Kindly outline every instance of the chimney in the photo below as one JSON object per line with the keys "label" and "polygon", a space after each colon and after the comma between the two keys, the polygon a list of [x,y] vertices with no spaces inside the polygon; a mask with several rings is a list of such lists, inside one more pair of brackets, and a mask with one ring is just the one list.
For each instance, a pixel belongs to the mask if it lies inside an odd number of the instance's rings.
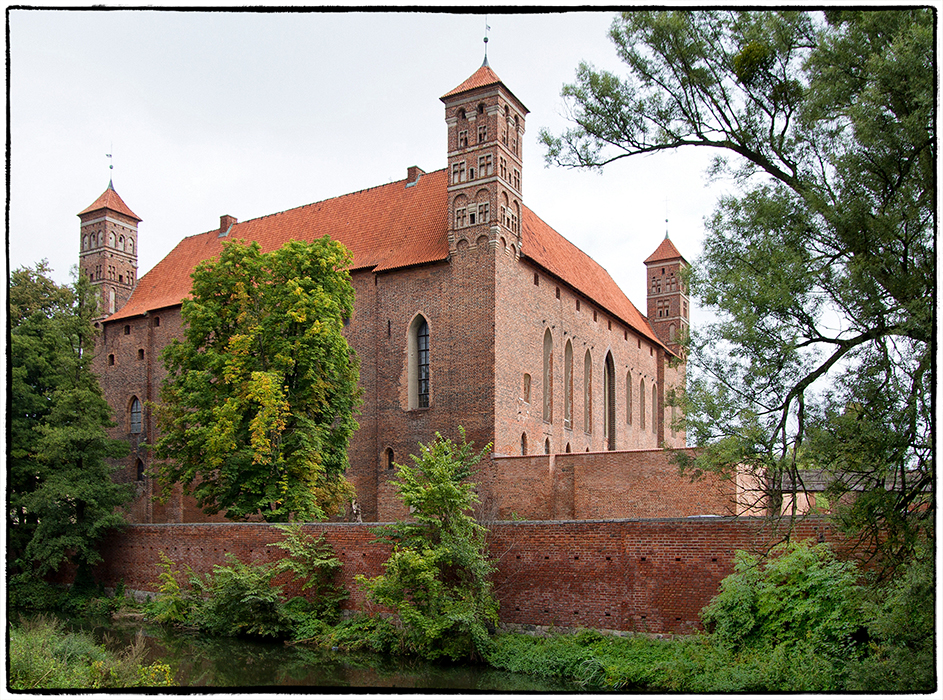
{"label": "chimney", "polygon": [[227,235],[231,227],[239,221],[235,217],[228,215],[222,215],[220,218],[219,237],[223,237]]}
{"label": "chimney", "polygon": [[420,176],[425,173],[422,169],[417,166],[410,166],[407,170],[407,176],[406,187],[412,186],[418,182]]}

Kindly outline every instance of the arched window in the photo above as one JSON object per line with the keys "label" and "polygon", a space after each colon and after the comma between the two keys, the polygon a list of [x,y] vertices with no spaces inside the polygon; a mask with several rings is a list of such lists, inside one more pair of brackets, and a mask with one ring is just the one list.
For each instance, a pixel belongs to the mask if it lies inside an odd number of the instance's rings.
{"label": "arched window", "polygon": [[652,409],[652,424],[651,426],[653,434],[657,434],[658,419],[659,411],[657,389],[657,384],[653,383],[651,391],[652,399],[651,403]]}
{"label": "arched window", "polygon": [[110,231],[108,237],[108,246],[114,248],[115,246],[115,235],[113,231]]}
{"label": "arched window", "polygon": [[549,327],[545,332],[543,342],[543,420],[546,422],[552,422],[553,385],[553,340]]}
{"label": "arched window", "polygon": [[604,434],[608,450],[616,450],[615,429],[615,373],[614,362],[611,353],[607,353],[604,370]]}
{"label": "arched window", "polygon": [[626,393],[626,423],[631,426],[632,423],[632,393],[631,373],[627,372],[625,381]]}
{"label": "arched window", "polygon": [[564,385],[564,421],[565,427],[570,428],[572,424],[573,379],[573,352],[571,340],[567,340],[565,348]]}
{"label": "arched window", "polygon": [[386,448],[384,452],[383,459],[384,466],[388,470],[394,470],[394,451],[390,448]]}
{"label": "arched window", "polygon": [[521,438],[521,455],[527,455],[527,438],[526,433],[522,433]]}
{"label": "arched window", "polygon": [[409,409],[426,408],[430,407],[430,359],[429,328],[426,319],[418,314],[411,323],[408,342],[409,376]]}
{"label": "arched window", "polygon": [[544,453],[548,455],[551,453],[551,446],[550,439],[549,437],[545,439],[544,448]]}
{"label": "arched window", "polygon": [[143,482],[145,477],[145,469],[143,461],[139,458],[136,463],[136,480],[139,482]]}
{"label": "arched window", "polygon": [[82,250],[86,250],[88,247],[88,237],[89,236],[85,235],[82,238]]}
{"label": "arched window", "polygon": [[644,379],[640,379],[640,399],[639,403],[640,409],[640,417],[639,426],[641,430],[645,430],[646,422],[646,408],[645,385]]}
{"label": "arched window", "polygon": [[587,349],[584,359],[584,430],[587,434],[592,432],[592,361],[590,351]]}
{"label": "arched window", "polygon": [[126,245],[127,252],[132,253],[134,252],[134,243],[133,239],[129,238],[127,241],[127,247]]}
{"label": "arched window", "polygon": [[565,448],[565,452],[567,453],[571,453],[571,447],[570,443],[567,443]]}
{"label": "arched window", "polygon": [[133,397],[130,406],[130,433],[135,434],[140,434],[142,431],[142,408],[141,403],[137,397]]}

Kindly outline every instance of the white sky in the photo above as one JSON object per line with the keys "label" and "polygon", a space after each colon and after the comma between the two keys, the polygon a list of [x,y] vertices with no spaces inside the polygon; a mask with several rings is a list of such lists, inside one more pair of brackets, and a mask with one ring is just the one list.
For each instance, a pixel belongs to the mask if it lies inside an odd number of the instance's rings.
{"label": "white sky", "polygon": [[[446,128],[440,96],[460,84],[482,64],[485,17],[473,14],[413,12],[375,13],[190,12],[163,10],[14,10],[9,13],[10,198],[8,244],[10,270],[48,258],[58,282],[67,282],[78,255],[79,213],[104,191],[112,175],[116,191],[143,221],[139,228],[139,277],[148,271],[184,237],[217,228],[220,214],[230,214],[242,221],[404,178],[408,166],[417,165],[429,172],[446,166]],[[708,187],[705,171],[710,154],[684,152],[621,160],[600,174],[546,167],[537,137],[541,126],[560,133],[566,126],[559,89],[573,78],[580,59],[625,74],[607,34],[612,12],[571,12],[546,14],[489,14],[488,63],[529,110],[524,145],[523,195],[525,203],[544,220],[603,265],[645,314],[644,260],[664,238],[666,209],[671,239],[690,262],[700,254],[704,219],[711,213],[723,185]]]}

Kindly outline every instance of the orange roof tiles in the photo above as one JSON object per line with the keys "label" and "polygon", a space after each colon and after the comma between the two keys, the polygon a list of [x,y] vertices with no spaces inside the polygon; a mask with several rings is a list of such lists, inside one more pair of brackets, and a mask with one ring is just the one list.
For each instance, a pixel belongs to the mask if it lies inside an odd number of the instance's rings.
{"label": "orange roof tiles", "polygon": [[[447,98],[478,88],[487,87],[492,85],[503,84],[500,79],[487,63],[484,63],[476,72],[457,87],[443,95],[440,99],[444,101]],[[527,112],[527,108],[514,96],[522,109]],[[504,86],[504,89],[513,96],[513,93]]]}
{"label": "orange roof tiles", "polygon": [[648,257],[644,262],[646,264],[656,262],[679,259],[684,260],[683,256],[680,253],[668,237],[666,236],[653,254]]}
{"label": "orange roof tiles", "polygon": [[191,287],[190,275],[200,261],[219,256],[224,240],[256,240],[264,251],[275,250],[291,239],[310,240],[328,235],[344,244],[354,254],[351,269],[373,268],[379,271],[443,260],[448,258],[446,170],[421,175],[416,183],[406,188],[404,180],[322,201],[260,218],[234,224],[227,237],[220,237],[218,229],[186,238],[149,272],[140,278],[128,303],[107,320],[114,320],[139,315],[151,310],[178,305],[189,294]]}
{"label": "orange roof tiles", "polygon": [[[263,251],[275,250],[291,239],[312,240],[326,234],[344,244],[354,254],[351,269],[370,269],[381,271],[448,260],[447,170],[421,174],[416,183],[408,186],[404,180],[322,201],[271,215],[234,224],[225,238],[215,230],[185,238],[151,270],[140,278],[128,303],[107,320],[118,320],[177,305],[190,294],[192,270],[202,261],[218,256],[225,240],[251,240],[259,243]],[[522,220],[522,254],[654,342],[659,342],[647,321],[602,267],[525,207]]]}
{"label": "orange roof tiles", "polygon": [[108,187],[102,195],[92,204],[77,214],[79,216],[103,209],[110,209],[125,215],[137,221],[143,220],[132,212],[113,188],[111,181]]}
{"label": "orange roof tiles", "polygon": [[589,256],[553,229],[525,206],[522,219],[522,254],[585,295],[591,300],[657,344],[661,344],[648,322],[621,290],[605,269]]}

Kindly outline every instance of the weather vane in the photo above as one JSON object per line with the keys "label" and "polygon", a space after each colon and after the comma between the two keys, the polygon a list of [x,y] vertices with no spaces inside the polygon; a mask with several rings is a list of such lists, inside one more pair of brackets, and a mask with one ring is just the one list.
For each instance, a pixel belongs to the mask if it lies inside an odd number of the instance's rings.
{"label": "weather vane", "polygon": [[484,60],[483,65],[488,65],[487,51],[488,37],[488,32],[490,28],[487,21],[487,15],[485,15],[485,26],[484,47]]}

